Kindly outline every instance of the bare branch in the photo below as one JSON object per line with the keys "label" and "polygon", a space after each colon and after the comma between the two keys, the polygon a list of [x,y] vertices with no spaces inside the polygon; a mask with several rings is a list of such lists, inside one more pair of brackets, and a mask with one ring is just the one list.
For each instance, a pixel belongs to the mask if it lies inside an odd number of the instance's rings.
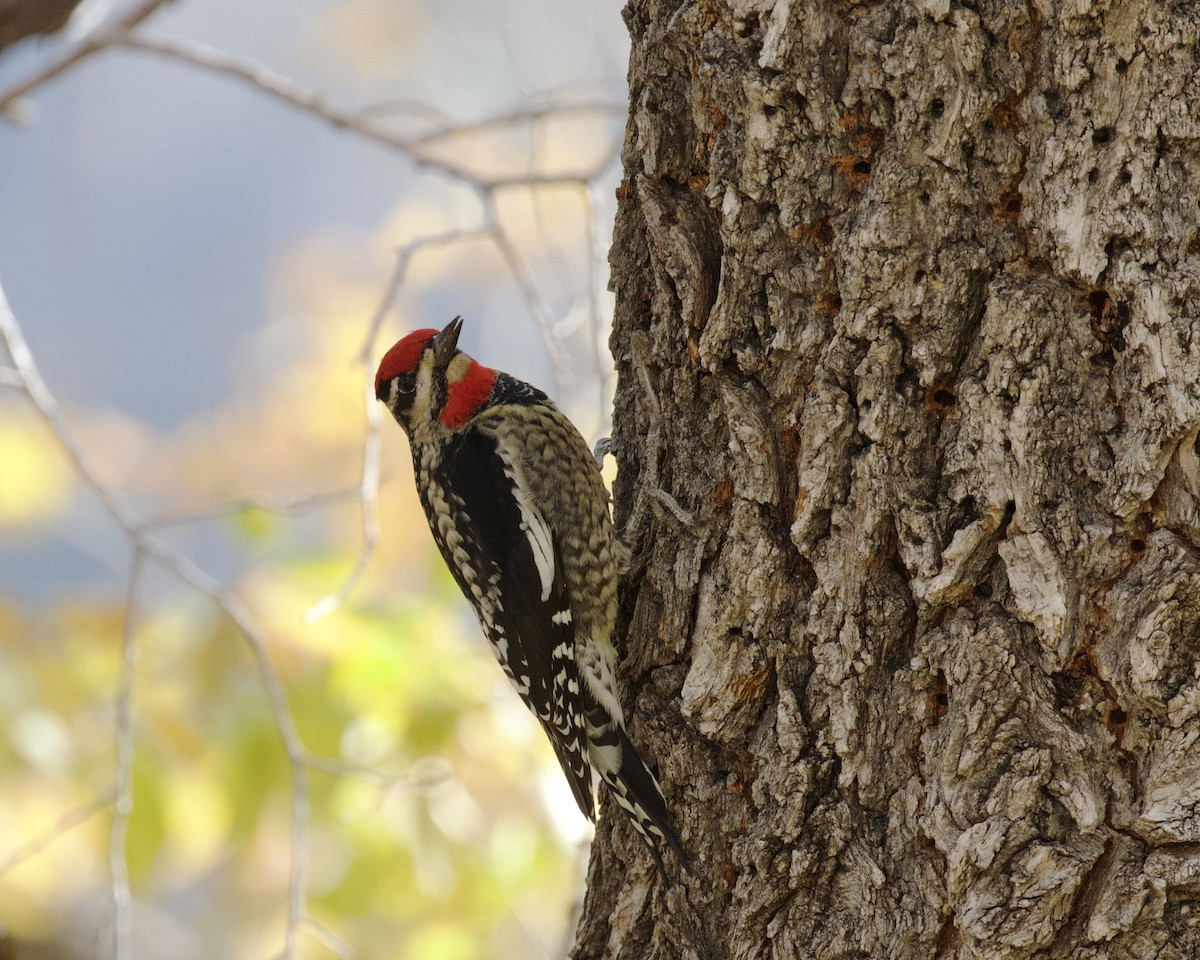
{"label": "bare branch", "polygon": [[22,387],[63,448],[80,476],[99,498],[106,509],[118,524],[129,533],[134,529],[134,518],[107,488],[99,482],[65,422],[57,404],[37,369],[34,359],[0,283],[0,336],[4,339]]}
{"label": "bare branch", "polygon": [[306,915],[302,920],[302,927],[337,956],[342,960],[350,960],[357,954],[347,941],[340,937],[318,920]]}
{"label": "bare branch", "polygon": [[421,251],[485,235],[480,229],[459,229],[419,238],[401,247],[397,252],[396,261],[380,301],[371,319],[358,359],[362,367],[367,434],[364,443],[362,478],[358,493],[362,506],[363,544],[352,570],[338,587],[311,607],[304,615],[306,622],[315,622],[337,609],[354,588],[377,548],[380,534],[377,509],[380,472],[380,459],[382,416],[374,391],[374,366],[377,352],[375,344],[386,317],[393,305],[413,258]]}
{"label": "bare branch", "polygon": [[39,853],[69,830],[83,823],[113,803],[114,793],[110,791],[63,813],[50,827],[16,847],[5,856],[0,858],[0,875],[4,874]]}
{"label": "bare branch", "polygon": [[588,322],[588,345],[598,392],[597,399],[601,435],[608,434],[611,423],[611,414],[609,400],[611,365],[606,362],[601,347],[601,323],[600,290],[601,281],[599,267],[602,255],[598,219],[596,215],[595,184],[589,183],[584,189],[584,233],[586,246]]}
{"label": "bare branch", "polygon": [[136,653],[137,605],[144,569],[144,552],[135,548],[128,581],[122,643],[122,653],[116,702],[116,764],[115,809],[110,836],[109,864],[113,903],[113,960],[132,960],[132,914],[126,850],[129,822],[133,809],[132,777],[134,760],[133,715],[133,675]]}
{"label": "bare branch", "polygon": [[32,76],[14,87],[0,93],[0,115],[4,114],[15,102],[65,71],[81,60],[113,44],[117,37],[141,23],[164,4],[167,0],[143,0],[114,22],[102,24],[54,61]]}
{"label": "bare branch", "polygon": [[555,373],[557,393],[562,396],[570,379],[565,360],[550,318],[550,312],[527,269],[521,260],[508,232],[501,225],[496,208],[494,194],[489,193],[486,200],[486,216],[491,226],[489,232],[493,241],[513,276],[529,308],[545,344]]}
{"label": "bare branch", "polygon": [[221,519],[244,511],[259,510],[273,514],[290,515],[358,499],[361,490],[357,487],[330,491],[271,498],[247,497],[201,507],[165,512],[141,521],[137,529],[148,532],[166,527],[206,522]]}
{"label": "bare branch", "polygon": [[460,124],[443,123],[441,127],[425,132],[411,141],[416,145],[425,145],[456,138],[477,135],[502,127],[539,122],[573,114],[602,113],[623,113],[628,109],[626,104],[613,101],[581,101],[583,102],[551,103],[535,107],[524,107],[473,122]]}
{"label": "bare branch", "polygon": [[[376,120],[366,111],[351,112],[334,107],[318,92],[306,87],[252,58],[234,55],[196,42],[143,31],[120,34],[112,41],[126,48],[150,52],[240,79],[258,90],[321,119],[337,128],[353,132],[399,152],[417,167],[437,171],[482,190],[533,184],[561,184],[591,179],[599,170],[573,173],[532,173],[492,178],[479,176],[468,168],[447,159],[436,157],[420,149],[425,140],[401,136]],[[449,129],[438,136],[449,136]],[[608,157],[599,169],[607,165]]]}

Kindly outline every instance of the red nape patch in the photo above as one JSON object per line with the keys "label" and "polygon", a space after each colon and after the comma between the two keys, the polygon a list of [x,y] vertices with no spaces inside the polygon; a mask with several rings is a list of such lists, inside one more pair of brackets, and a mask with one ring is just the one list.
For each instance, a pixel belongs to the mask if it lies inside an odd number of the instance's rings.
{"label": "red nape patch", "polygon": [[418,363],[423,351],[429,342],[439,331],[431,329],[422,329],[410,333],[392,346],[382,358],[375,379],[375,387],[377,396],[382,384],[396,376],[412,372]]}
{"label": "red nape patch", "polygon": [[490,396],[498,375],[497,371],[483,366],[471,359],[470,365],[461,379],[448,385],[448,395],[447,400],[438,418],[444,426],[453,429],[466,422]]}

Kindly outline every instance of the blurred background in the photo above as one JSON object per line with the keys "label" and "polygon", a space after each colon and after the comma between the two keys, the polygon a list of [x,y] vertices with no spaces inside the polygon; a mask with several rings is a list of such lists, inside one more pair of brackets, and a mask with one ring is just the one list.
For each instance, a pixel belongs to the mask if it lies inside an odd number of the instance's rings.
{"label": "blurred background", "polygon": [[[617,4],[584,0],[291,0],[180,0],[160,6],[128,35],[106,33],[134,4],[86,0],[63,32],[0,49],[0,280],[29,359],[0,349],[0,957],[393,957],[429,960],[565,956],[590,833],[536,724],[511,691],[434,548],[415,496],[406,441],[369,395],[376,359],[404,332],[466,317],[462,347],[486,363],[543,386],[571,414],[590,442],[606,432],[610,394],[606,255],[619,176],[627,39]],[[113,42],[5,105],[8,94],[97,35]],[[38,371],[49,391],[50,415],[36,406]]]}

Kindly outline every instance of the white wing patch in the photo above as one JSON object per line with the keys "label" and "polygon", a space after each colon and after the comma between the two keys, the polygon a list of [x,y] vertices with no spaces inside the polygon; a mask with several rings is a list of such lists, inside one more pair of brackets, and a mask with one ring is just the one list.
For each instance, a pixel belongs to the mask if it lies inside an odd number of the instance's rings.
{"label": "white wing patch", "polygon": [[541,601],[549,600],[555,577],[555,568],[552,532],[541,513],[533,502],[523,476],[519,470],[506,444],[498,438],[497,449],[503,463],[505,476],[512,483],[512,490],[521,514],[521,527],[529,542],[542,587]]}

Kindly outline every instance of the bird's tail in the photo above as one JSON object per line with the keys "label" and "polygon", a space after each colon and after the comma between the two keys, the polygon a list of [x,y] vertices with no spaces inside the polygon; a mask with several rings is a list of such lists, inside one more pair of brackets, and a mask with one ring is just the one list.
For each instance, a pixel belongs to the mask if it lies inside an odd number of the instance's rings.
{"label": "bird's tail", "polygon": [[[649,846],[660,873],[665,876],[659,848],[664,843],[674,852],[686,870],[688,860],[670,821],[665,802],[657,779],[640,757],[623,727],[607,715],[601,707],[587,712],[590,760],[620,807]],[[596,715],[603,713],[603,719]]]}

